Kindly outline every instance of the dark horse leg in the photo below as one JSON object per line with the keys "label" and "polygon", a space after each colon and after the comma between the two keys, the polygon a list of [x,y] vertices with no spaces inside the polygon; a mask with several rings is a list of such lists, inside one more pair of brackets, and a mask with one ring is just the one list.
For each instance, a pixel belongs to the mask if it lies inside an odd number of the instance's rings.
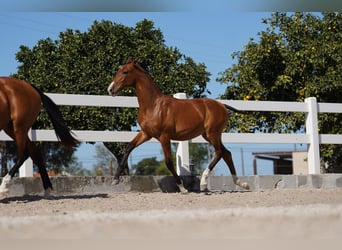
{"label": "dark horse leg", "polygon": [[241,183],[237,176],[234,164],[232,159],[232,155],[230,151],[226,149],[222,143],[221,138],[221,134],[217,135],[218,136],[209,137],[205,134],[201,135],[210,143],[214,146],[215,150],[215,154],[214,158],[209,165],[207,169],[203,172],[200,184],[200,187],[201,191],[207,191],[207,180],[211,171],[212,171],[218,162],[222,157],[226,163],[231,173],[234,183],[239,186],[245,189],[249,189],[249,187],[248,183]]}
{"label": "dark horse leg", "polygon": [[4,177],[0,189],[0,199],[5,198],[8,194],[8,187],[9,182],[14,176],[21,166],[28,158],[30,156],[35,164],[38,166],[46,196],[48,193],[48,189],[53,188],[46,170],[41,154],[34,144],[30,141],[25,130],[21,131],[21,130],[14,132],[11,124],[10,126],[3,130],[16,142],[18,154],[18,159],[13,167],[12,167],[7,176]]}
{"label": "dark horse leg", "polygon": [[48,196],[49,194],[49,189],[53,189],[50,179],[48,175],[44,161],[41,153],[38,149],[34,144],[33,142],[29,141],[28,142],[28,148],[29,154],[31,158],[34,163],[38,168],[44,188],[45,196]]}
{"label": "dark horse leg", "polygon": [[151,137],[147,135],[144,131],[140,131],[134,139],[127,145],[126,150],[122,159],[118,167],[115,176],[114,174],[114,179],[113,184],[118,184],[120,176],[124,169],[127,165],[127,161],[130,153],[131,153],[133,149],[145,142],[151,139]]}
{"label": "dark horse leg", "polygon": [[171,144],[170,140],[168,137],[164,136],[159,139],[164,153],[165,161],[167,167],[174,177],[176,181],[176,183],[181,193],[186,193],[188,192],[184,187],[180,177],[178,175],[174,167],[173,160],[172,161]]}
{"label": "dark horse leg", "polygon": [[18,154],[18,158],[15,164],[10,170],[8,174],[3,178],[0,188],[0,200],[6,198],[8,194],[8,186],[10,181],[14,176],[21,166],[29,156],[26,143],[28,139],[27,135],[27,131],[17,130],[19,131],[14,132],[12,124],[10,124],[3,130],[15,141],[17,148]]}

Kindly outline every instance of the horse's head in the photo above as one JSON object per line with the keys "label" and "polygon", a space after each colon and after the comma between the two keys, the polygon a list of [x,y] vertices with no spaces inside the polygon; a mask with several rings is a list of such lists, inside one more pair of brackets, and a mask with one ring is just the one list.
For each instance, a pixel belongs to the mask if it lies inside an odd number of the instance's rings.
{"label": "horse's head", "polygon": [[124,65],[119,68],[119,69],[115,75],[113,80],[108,87],[108,94],[114,96],[123,89],[127,87],[134,87],[135,85],[136,80],[135,67],[136,61],[134,60],[128,59]]}

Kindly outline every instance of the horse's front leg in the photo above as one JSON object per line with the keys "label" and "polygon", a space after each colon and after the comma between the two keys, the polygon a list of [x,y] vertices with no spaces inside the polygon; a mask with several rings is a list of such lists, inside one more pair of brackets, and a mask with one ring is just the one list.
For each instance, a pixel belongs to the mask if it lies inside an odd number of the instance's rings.
{"label": "horse's front leg", "polygon": [[132,141],[127,145],[126,150],[122,159],[120,163],[114,176],[114,179],[113,184],[117,185],[119,182],[120,176],[125,167],[126,165],[127,167],[127,161],[129,156],[133,149],[145,142],[151,139],[152,138],[143,131],[140,131]]}
{"label": "horse's front leg", "polygon": [[161,142],[162,148],[164,153],[165,161],[167,167],[170,171],[174,177],[176,181],[176,183],[181,193],[185,193],[189,192],[184,188],[181,178],[178,175],[174,167],[173,160],[172,161],[171,144],[170,139],[166,137],[163,137],[158,140]]}

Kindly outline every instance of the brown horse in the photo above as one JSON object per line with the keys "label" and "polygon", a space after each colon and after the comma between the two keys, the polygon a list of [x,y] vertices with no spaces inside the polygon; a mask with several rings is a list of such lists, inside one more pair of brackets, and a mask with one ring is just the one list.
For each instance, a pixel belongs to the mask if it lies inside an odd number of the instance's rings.
{"label": "brown horse", "polygon": [[148,73],[135,61],[128,59],[125,65],[120,67],[108,89],[109,94],[114,96],[121,90],[127,87],[132,87],[136,89],[139,106],[138,120],[141,130],[133,140],[127,146],[126,151],[115,175],[115,183],[118,183],[120,174],[127,162],[128,157],[132,150],[136,147],[152,138],[156,138],[161,143],[165,158],[166,165],[173,175],[181,192],[186,192],[180,178],[175,171],[172,158],[170,140],[189,140],[197,136],[202,135],[215,149],[215,155],[207,170],[204,171],[201,182],[201,190],[206,189],[208,175],[222,157],[227,164],[230,170],[235,184],[248,189],[248,183],[241,183],[237,177],[231,154],[224,146],[221,140],[221,134],[228,122],[228,113],[227,108],[232,108],[224,105],[215,100],[204,98],[186,100],[176,99],[170,96],[164,95],[154,82]]}
{"label": "brown horse", "polygon": [[18,79],[7,77],[0,77],[0,130],[4,130],[15,142],[17,149],[18,158],[15,164],[6,176],[2,180],[0,188],[0,200],[6,198],[8,194],[8,184],[20,167],[29,156],[37,166],[40,174],[45,192],[47,194],[52,185],[46,170],[44,162],[40,152],[30,140],[28,136],[28,132],[39,115],[41,108],[41,103],[44,106],[53,125],[56,135],[64,146],[71,148],[77,145],[78,141],[73,137],[68,129],[60,111],[54,102],[40,90],[34,86],[24,81]]}

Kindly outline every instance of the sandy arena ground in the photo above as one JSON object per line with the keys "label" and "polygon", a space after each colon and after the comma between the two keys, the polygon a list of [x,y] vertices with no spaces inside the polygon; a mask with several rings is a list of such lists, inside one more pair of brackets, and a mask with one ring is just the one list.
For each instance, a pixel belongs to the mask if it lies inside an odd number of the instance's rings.
{"label": "sandy arena ground", "polygon": [[177,193],[115,193],[96,195],[62,196],[45,199],[35,196],[8,198],[0,203],[0,240],[13,238],[30,239],[140,239],[174,239],[181,240],[194,239],[297,239],[329,239],[341,242],[342,228],[342,189],[299,189],[297,190],[279,190],[255,192],[191,193],[184,195]]}

